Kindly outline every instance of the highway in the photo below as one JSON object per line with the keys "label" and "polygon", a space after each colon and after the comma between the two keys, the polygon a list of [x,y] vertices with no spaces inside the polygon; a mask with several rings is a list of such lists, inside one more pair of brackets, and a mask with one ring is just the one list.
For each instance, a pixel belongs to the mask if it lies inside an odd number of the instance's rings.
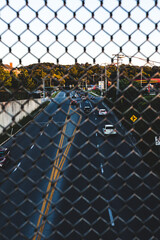
{"label": "highway", "polygon": [[[17,240],[30,239],[34,240],[47,239],[51,240],[56,239],[76,240],[87,239],[95,240],[106,239],[114,240],[119,239],[125,240],[136,239],[144,240],[155,239],[160,239],[160,230],[159,226],[160,218],[160,214],[158,195],[160,198],[159,184],[159,180],[156,174],[144,162],[140,152],[135,146],[131,135],[126,135],[126,129],[119,123],[117,118],[104,102],[102,97],[95,97],[93,100],[89,94],[83,102],[78,94],[75,98],[79,105],[70,105],[70,98],[74,95],[74,91],[69,96],[62,90],[49,104],[44,111],[39,114],[24,130],[20,132],[4,145],[10,147],[10,159],[8,164],[4,169],[0,169],[0,210],[1,214],[0,219],[0,239],[12,239]],[[104,136],[102,129],[106,123],[115,124],[118,133],[114,136]],[[108,112],[107,117],[98,115],[98,109],[106,108]],[[91,112],[88,114],[84,113],[83,108],[86,103],[91,105]]]}

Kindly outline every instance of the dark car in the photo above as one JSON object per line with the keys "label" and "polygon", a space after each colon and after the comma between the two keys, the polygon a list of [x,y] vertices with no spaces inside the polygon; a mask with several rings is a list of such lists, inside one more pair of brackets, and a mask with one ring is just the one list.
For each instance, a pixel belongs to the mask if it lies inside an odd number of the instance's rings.
{"label": "dark car", "polygon": [[8,148],[0,147],[0,167],[2,167],[6,164],[8,155],[9,155],[9,151]]}
{"label": "dark car", "polygon": [[90,99],[93,100],[96,98],[93,96],[91,96]]}
{"label": "dark car", "polygon": [[78,104],[76,100],[72,100],[71,103],[71,105],[78,105]]}
{"label": "dark car", "polygon": [[84,111],[85,113],[89,113],[91,110],[91,106],[87,105],[85,106],[84,107]]}

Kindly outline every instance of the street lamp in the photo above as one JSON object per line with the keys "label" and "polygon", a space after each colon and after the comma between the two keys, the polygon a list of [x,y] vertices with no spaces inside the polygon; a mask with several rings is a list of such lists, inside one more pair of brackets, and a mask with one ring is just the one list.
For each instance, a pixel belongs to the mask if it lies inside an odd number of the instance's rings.
{"label": "street lamp", "polygon": [[141,88],[142,86],[142,80],[143,70],[143,66],[141,66]]}
{"label": "street lamp", "polygon": [[118,54],[112,54],[113,56],[117,58],[117,86],[116,95],[118,98],[119,92],[119,79],[120,81],[119,77],[120,73],[119,75],[119,67],[120,59],[125,57],[125,56],[121,54],[121,56],[118,52]]}
{"label": "street lamp", "polygon": [[[108,85],[107,72],[107,63],[101,63],[105,65],[105,73],[104,74],[105,78],[104,83],[104,88],[106,92],[108,89]],[[102,76],[102,75],[101,74],[101,76]],[[102,80],[102,79],[101,78],[101,80]]]}
{"label": "street lamp", "polygon": [[45,79],[43,77],[43,100],[45,100]]}
{"label": "street lamp", "polygon": [[107,75],[107,67],[105,63],[105,90],[107,93],[108,88]]}

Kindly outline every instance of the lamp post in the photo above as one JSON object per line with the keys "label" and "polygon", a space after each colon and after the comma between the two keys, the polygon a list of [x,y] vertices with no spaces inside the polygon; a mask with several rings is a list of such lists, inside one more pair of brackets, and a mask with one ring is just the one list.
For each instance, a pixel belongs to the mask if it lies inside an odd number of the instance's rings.
{"label": "lamp post", "polygon": [[43,77],[43,100],[45,100],[45,79]]}
{"label": "lamp post", "polygon": [[141,88],[142,86],[142,77],[143,71],[143,67],[141,65]]}
{"label": "lamp post", "polygon": [[105,90],[107,93],[108,88],[107,75],[107,67],[105,63]]}
{"label": "lamp post", "polygon": [[104,88],[106,92],[108,89],[108,84],[107,71],[107,63],[101,63],[105,65],[105,71],[104,76],[105,78],[104,83]]}
{"label": "lamp post", "polygon": [[116,95],[118,98],[119,92],[119,79],[120,81],[119,76],[120,76],[119,71],[119,67],[120,59],[126,57],[124,55],[120,55],[119,53],[117,54],[113,54],[114,58],[115,56],[117,60],[117,86]]}

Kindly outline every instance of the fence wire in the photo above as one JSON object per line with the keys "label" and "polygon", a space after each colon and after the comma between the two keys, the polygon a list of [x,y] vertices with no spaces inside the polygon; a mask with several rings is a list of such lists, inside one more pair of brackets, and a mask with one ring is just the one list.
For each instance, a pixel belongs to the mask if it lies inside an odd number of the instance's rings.
{"label": "fence wire", "polygon": [[95,0],[91,1],[49,0],[30,1],[26,0],[1,0],[0,9],[0,135],[0,239],[20,240],[27,239],[38,240],[42,239],[55,240],[63,239],[76,240],[80,239],[147,240],[160,240],[160,161],[160,121],[159,117],[160,109],[160,62],[159,58],[160,14],[160,0],[150,0],[146,1],[138,0]]}

